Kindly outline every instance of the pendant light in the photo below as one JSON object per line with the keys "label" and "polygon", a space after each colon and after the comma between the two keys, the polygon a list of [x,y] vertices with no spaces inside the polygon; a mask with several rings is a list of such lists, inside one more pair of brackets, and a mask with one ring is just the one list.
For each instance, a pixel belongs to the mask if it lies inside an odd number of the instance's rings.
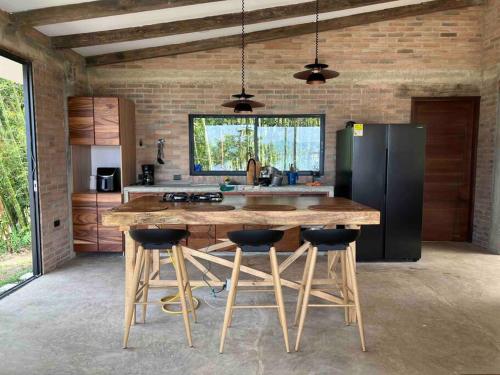
{"label": "pendant light", "polygon": [[305,65],[306,70],[294,74],[294,78],[304,80],[306,80],[306,84],[317,85],[326,83],[326,80],[339,76],[338,72],[326,69],[328,65],[319,63],[318,57],[319,25],[319,0],[316,0],[316,19],[315,24],[316,28],[315,33],[315,62],[312,64]]}
{"label": "pendant light", "polygon": [[237,98],[237,100],[230,101],[222,104],[223,107],[233,108],[235,113],[251,113],[254,108],[260,108],[266,106],[262,103],[258,102],[249,99],[255,96],[245,93],[245,5],[244,0],[242,0],[241,23],[241,58],[242,74],[241,72],[242,89],[241,93],[232,95],[232,97]]}

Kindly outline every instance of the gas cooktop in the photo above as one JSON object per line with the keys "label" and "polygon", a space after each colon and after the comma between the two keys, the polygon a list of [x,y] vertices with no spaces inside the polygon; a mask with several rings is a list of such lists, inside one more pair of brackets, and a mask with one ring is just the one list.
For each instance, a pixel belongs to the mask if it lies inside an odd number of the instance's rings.
{"label": "gas cooktop", "polygon": [[165,193],[163,196],[162,201],[167,202],[222,202],[224,198],[223,194],[219,192],[201,193],[196,193],[190,194],[183,192],[177,192],[175,193]]}

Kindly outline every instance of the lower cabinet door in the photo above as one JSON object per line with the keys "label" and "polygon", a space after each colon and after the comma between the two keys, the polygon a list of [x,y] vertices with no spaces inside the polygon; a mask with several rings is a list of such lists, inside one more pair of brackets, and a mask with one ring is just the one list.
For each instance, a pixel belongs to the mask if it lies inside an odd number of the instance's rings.
{"label": "lower cabinet door", "polygon": [[97,211],[95,207],[73,207],[73,228],[74,250],[78,252],[94,252],[98,251],[97,230]]}
{"label": "lower cabinet door", "polygon": [[122,201],[121,193],[98,193],[97,196],[98,229],[98,250],[101,252],[123,252],[123,235],[119,228],[120,227],[111,227],[102,225],[102,213],[107,211],[114,207],[119,206]]}
{"label": "lower cabinet door", "polygon": [[215,244],[216,240],[216,234],[215,225],[188,225],[188,231],[191,233],[187,240],[187,246],[194,249],[198,249],[209,246]]}

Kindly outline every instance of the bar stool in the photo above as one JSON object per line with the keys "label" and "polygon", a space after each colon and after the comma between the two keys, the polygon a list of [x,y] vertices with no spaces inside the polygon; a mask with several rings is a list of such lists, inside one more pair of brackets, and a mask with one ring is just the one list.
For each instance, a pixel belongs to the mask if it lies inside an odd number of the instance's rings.
{"label": "bar stool", "polygon": [[[123,348],[127,347],[128,339],[133,317],[134,306],[138,304],[143,305],[143,322],[145,319],[149,287],[150,273],[150,266],[152,258],[151,250],[172,250],[181,307],[187,339],[189,346],[193,347],[186,297],[187,292],[194,321],[196,322],[196,315],[194,302],[184,259],[182,247],[178,245],[180,241],[188,237],[190,233],[186,230],[174,229],[139,229],[130,231],[130,236],[139,244],[136,259],[133,275],[132,287],[126,299],[125,324],[125,330],[123,344]],[[137,302],[137,299],[142,291],[142,302]],[[143,279],[142,286],[140,286],[141,274],[143,275]]]}
{"label": "bar stool", "polygon": [[[295,350],[298,351],[303,330],[308,307],[344,307],[346,324],[349,324],[349,307],[355,307],[357,318],[362,350],[366,352],[363,322],[360,308],[359,297],[355,268],[355,261],[352,249],[350,244],[358,238],[360,231],[351,229],[322,229],[320,230],[307,230],[303,232],[303,238],[310,243],[298,298],[295,319],[295,326],[299,321],[298,333],[296,341]],[[343,305],[319,305],[309,304],[310,297],[318,250],[318,246],[328,246],[330,250],[340,251],[341,273],[342,281],[341,288],[343,301]],[[350,277],[352,289],[348,287],[347,281]],[[353,301],[348,300],[351,293]]]}
{"label": "bar stool", "polygon": [[[273,230],[241,230],[227,233],[229,240],[238,246],[236,250],[234,262],[234,267],[232,271],[229,293],[226,306],[223,326],[221,335],[220,350],[222,354],[224,347],[224,343],[227,331],[232,319],[233,309],[242,308],[277,308],[279,320],[282,327],[284,338],[286,351],[290,352],[289,348],[288,333],[283,297],[276,253],[274,246],[275,243],[282,239],[283,235],[283,231]],[[253,306],[251,305],[235,305],[236,296],[238,285],[242,256],[242,251],[245,252],[269,252],[272,274],[276,305]]]}

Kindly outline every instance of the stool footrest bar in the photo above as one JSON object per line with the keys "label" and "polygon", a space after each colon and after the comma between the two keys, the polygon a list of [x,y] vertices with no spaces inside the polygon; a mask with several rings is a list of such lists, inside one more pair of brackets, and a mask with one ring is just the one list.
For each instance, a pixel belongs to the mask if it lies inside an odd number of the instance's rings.
{"label": "stool footrest bar", "polygon": [[235,309],[243,309],[260,308],[278,308],[278,306],[276,305],[233,305],[232,308]]}

